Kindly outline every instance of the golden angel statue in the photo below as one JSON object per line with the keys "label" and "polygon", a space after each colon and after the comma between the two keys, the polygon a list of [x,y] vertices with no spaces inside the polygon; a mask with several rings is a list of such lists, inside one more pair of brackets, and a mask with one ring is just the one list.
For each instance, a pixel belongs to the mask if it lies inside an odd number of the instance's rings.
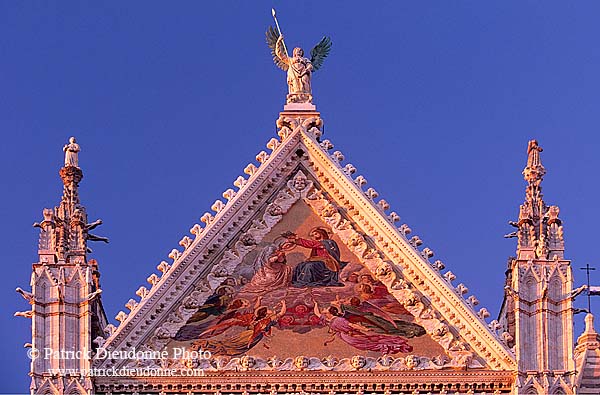
{"label": "golden angel statue", "polygon": [[288,56],[283,37],[276,28],[270,26],[266,33],[266,40],[272,54],[274,63],[280,68],[287,72],[288,93],[287,98],[287,103],[312,103],[312,98],[311,79],[313,71],[318,70],[322,65],[324,60],[329,54],[332,44],[331,39],[325,36],[321,40],[311,51],[311,59],[305,58],[303,49],[298,47],[294,48],[292,57]]}

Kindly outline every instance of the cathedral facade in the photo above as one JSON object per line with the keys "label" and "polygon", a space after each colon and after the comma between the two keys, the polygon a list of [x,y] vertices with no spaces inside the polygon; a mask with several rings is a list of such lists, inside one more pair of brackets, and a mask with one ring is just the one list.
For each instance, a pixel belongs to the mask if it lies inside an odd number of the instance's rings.
{"label": "cathedral facade", "polygon": [[163,261],[112,321],[103,312],[98,262],[88,256],[88,241],[106,241],[90,232],[102,222],[89,220],[78,193],[83,174],[78,162],[79,146],[74,138],[64,147],[65,165],[59,170],[64,192],[58,206],[42,212],[37,262],[32,266],[31,291],[17,289],[33,308],[23,314],[32,320],[31,394],[423,394],[600,394],[600,338],[588,313],[585,332],[575,341],[572,300],[583,290],[573,290],[572,268],[565,249],[559,208],[545,203],[540,189],[545,172],[537,140],[529,141],[523,174],[528,187],[511,235],[517,241],[516,254],[508,263],[503,302],[499,317],[492,317],[433,253],[411,230],[367,182],[323,134],[323,122],[312,101],[310,77],[327,55],[331,43],[326,38],[310,60],[298,47],[289,58],[282,37],[272,28],[269,44],[277,64],[287,72],[289,90],[286,103],[276,122],[277,132],[233,184],[169,254],[170,261]]}

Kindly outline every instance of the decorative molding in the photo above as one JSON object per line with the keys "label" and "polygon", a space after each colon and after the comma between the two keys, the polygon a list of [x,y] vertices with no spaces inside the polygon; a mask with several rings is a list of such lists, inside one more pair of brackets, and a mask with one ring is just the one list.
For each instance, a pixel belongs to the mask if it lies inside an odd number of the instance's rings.
{"label": "decorative molding", "polygon": [[314,357],[301,355],[282,359],[275,356],[266,359],[249,355],[238,357],[229,357],[225,356],[202,359],[174,359],[131,361],[124,367],[128,369],[144,368],[185,370],[186,369],[198,369],[208,373],[212,372],[243,371],[318,371],[346,372],[351,371],[412,371],[473,368],[480,369],[484,367],[480,366],[473,366],[471,359],[465,357],[451,359],[444,355],[440,355],[432,358],[411,354],[404,357],[394,357],[387,354],[377,358],[360,355],[339,359],[331,355],[326,357]]}
{"label": "decorative molding", "polygon": [[207,372],[201,378],[184,375],[173,377],[144,377],[142,382],[137,378],[123,378],[116,382],[113,378],[103,377],[94,378],[96,391],[102,393],[123,393],[125,390],[130,393],[138,393],[158,392],[170,385],[171,392],[187,393],[192,392],[212,393],[216,395],[225,394],[296,394],[300,395],[317,394],[326,394],[330,395],[351,393],[362,394],[376,393],[383,394],[418,393],[446,394],[465,393],[475,390],[479,393],[494,394],[512,394],[514,375],[511,371],[499,371],[483,370],[469,371],[450,369],[441,370],[382,371],[364,370],[339,372],[335,371],[302,371],[298,370],[280,371],[245,371]]}

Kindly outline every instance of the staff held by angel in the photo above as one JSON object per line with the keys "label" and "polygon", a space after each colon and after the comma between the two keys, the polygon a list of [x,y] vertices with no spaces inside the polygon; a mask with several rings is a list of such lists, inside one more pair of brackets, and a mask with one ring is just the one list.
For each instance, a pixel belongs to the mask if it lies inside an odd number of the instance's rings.
{"label": "staff held by angel", "polygon": [[321,40],[310,52],[311,58],[305,58],[303,49],[299,47],[294,48],[291,57],[288,54],[284,39],[275,16],[275,11],[272,10],[277,28],[270,26],[266,33],[266,40],[272,54],[274,63],[280,68],[287,72],[288,93],[287,98],[287,103],[312,103],[312,92],[311,83],[312,73],[320,68],[330,51],[332,43],[330,38],[325,36]]}

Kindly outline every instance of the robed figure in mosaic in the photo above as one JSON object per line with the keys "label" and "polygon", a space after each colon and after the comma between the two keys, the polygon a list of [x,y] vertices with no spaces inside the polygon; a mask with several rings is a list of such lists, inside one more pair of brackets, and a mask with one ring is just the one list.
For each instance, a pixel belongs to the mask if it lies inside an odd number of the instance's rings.
{"label": "robed figure in mosaic", "polygon": [[305,261],[300,263],[294,268],[291,281],[292,286],[297,287],[344,286],[339,280],[339,273],[348,263],[341,261],[339,247],[335,241],[331,239],[327,230],[321,227],[318,227],[311,230],[310,235],[311,239],[300,238],[295,233],[287,233],[283,236],[297,245],[311,250],[309,258]]}

